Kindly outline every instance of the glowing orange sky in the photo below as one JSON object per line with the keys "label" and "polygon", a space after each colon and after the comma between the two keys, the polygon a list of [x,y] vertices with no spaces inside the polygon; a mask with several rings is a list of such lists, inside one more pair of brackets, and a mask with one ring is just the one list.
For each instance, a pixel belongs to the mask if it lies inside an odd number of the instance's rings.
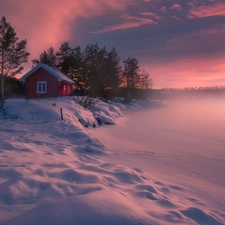
{"label": "glowing orange sky", "polygon": [[74,47],[79,45],[83,48],[88,44],[97,43],[108,48],[115,47],[122,59],[122,60],[130,56],[138,59],[142,69],[148,71],[153,79],[155,88],[166,87],[173,87],[225,85],[225,2],[221,0],[177,0],[171,1],[151,0],[91,0],[69,0],[65,1],[57,0],[36,1],[32,0],[28,1],[20,0],[1,0],[0,5],[0,15],[4,15],[14,28],[17,34],[20,39],[27,39],[28,45],[28,49],[31,53],[30,62],[25,65],[25,72],[31,68],[31,60],[38,57],[41,52],[52,46],[57,50],[62,42],[67,41]]}
{"label": "glowing orange sky", "polygon": [[[208,86],[225,85],[225,67],[224,58],[219,60],[218,59],[204,58],[198,59],[200,58],[194,58],[182,59],[178,60],[174,63],[155,63],[153,62],[148,65],[144,63],[144,67],[150,72],[151,77],[153,77],[154,85],[155,88],[168,87],[176,88],[183,87],[201,87]],[[157,81],[157,83],[154,82]],[[170,85],[167,84],[170,83]]]}

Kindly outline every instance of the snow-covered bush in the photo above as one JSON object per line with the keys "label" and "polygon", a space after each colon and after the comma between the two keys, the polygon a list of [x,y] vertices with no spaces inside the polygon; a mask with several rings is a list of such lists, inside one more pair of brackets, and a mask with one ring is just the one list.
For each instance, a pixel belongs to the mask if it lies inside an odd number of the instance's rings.
{"label": "snow-covered bush", "polygon": [[74,96],[73,98],[76,103],[77,103],[85,108],[89,109],[94,108],[95,105],[97,100],[94,98],[87,96]]}

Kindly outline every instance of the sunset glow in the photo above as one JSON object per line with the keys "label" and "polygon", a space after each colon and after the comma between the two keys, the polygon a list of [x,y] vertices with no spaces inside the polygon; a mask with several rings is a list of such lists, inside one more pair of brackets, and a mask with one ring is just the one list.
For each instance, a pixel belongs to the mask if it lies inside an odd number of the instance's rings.
{"label": "sunset glow", "polygon": [[25,66],[24,74],[31,66],[31,60],[38,57],[41,52],[52,46],[57,51],[62,42],[68,41],[72,47],[80,46],[83,48],[88,44],[96,43],[109,49],[115,47],[121,58],[123,60],[130,56],[135,57],[139,60],[141,68],[146,70],[153,79],[155,88],[174,87],[190,87],[225,85],[225,3],[221,0],[209,0],[205,1],[201,0],[162,1],[158,0],[122,0],[118,1],[114,0],[95,0],[91,1],[87,0],[80,1],[76,0],[68,0],[64,2],[60,0],[51,0],[40,2],[32,0],[28,1],[18,0],[4,0],[0,2],[0,15],[6,17],[7,21],[11,23],[20,39],[27,39],[28,49],[31,54],[29,61]]}

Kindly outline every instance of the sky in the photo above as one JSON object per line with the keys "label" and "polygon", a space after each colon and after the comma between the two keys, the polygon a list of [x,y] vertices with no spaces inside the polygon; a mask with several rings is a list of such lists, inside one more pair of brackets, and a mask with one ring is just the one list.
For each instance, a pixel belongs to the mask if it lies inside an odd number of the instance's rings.
{"label": "sky", "polygon": [[39,57],[40,53],[52,46],[56,51],[63,42],[68,41],[71,47],[81,46],[83,50],[87,44],[92,44],[97,43],[101,47],[105,46],[109,50],[114,46],[122,61],[129,57],[135,57],[139,62],[140,69],[148,72],[153,80],[154,88],[175,88],[225,85],[225,0],[112,0],[49,0],[41,1],[31,0],[27,1],[23,0],[0,0],[0,16],[5,16],[7,20],[14,28],[20,40],[27,39],[27,46],[30,53],[29,61],[25,66],[23,73],[27,72],[31,67],[31,60]]}

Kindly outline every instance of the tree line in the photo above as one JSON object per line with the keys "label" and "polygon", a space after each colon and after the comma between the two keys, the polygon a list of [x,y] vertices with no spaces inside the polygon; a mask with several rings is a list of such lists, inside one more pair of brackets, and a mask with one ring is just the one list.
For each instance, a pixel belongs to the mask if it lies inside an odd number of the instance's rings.
{"label": "tree line", "polygon": [[126,88],[127,92],[127,98],[132,97],[131,93],[133,89],[148,89],[152,87],[152,80],[147,72],[143,71],[140,72],[138,59],[129,57],[123,61],[123,67],[121,64],[121,60],[114,47],[109,52],[105,47],[101,47],[97,44],[88,44],[82,52],[80,45],[72,49],[68,42],[63,42],[57,51],[55,51],[53,47],[51,47],[41,53],[38,59],[32,59],[33,67],[41,63],[45,64],[52,67],[55,67],[70,78],[76,82],[76,89],[78,93],[87,94],[94,97],[100,96],[101,97],[108,98],[117,95],[119,88]]}
{"label": "tree line", "polygon": [[[124,90],[123,95],[128,99],[134,97],[134,90],[141,89],[148,89],[152,88],[153,82],[148,73],[140,70],[139,61],[135,58],[129,57],[122,61],[115,49],[107,50],[106,47],[101,47],[97,44],[89,44],[82,50],[80,46],[75,47],[71,47],[68,42],[63,42],[57,51],[52,47],[50,47],[46,50],[40,53],[39,58],[32,60],[32,65],[33,67],[41,63],[56,68],[76,82],[76,93],[97,97],[110,98],[118,95],[122,88]],[[11,25],[7,22],[5,17],[2,17],[0,24],[0,66],[1,88],[0,109],[3,108],[5,97],[5,78],[12,77],[22,72],[23,68],[22,64],[28,61],[29,52],[26,49],[27,41],[25,40],[20,41]]]}

